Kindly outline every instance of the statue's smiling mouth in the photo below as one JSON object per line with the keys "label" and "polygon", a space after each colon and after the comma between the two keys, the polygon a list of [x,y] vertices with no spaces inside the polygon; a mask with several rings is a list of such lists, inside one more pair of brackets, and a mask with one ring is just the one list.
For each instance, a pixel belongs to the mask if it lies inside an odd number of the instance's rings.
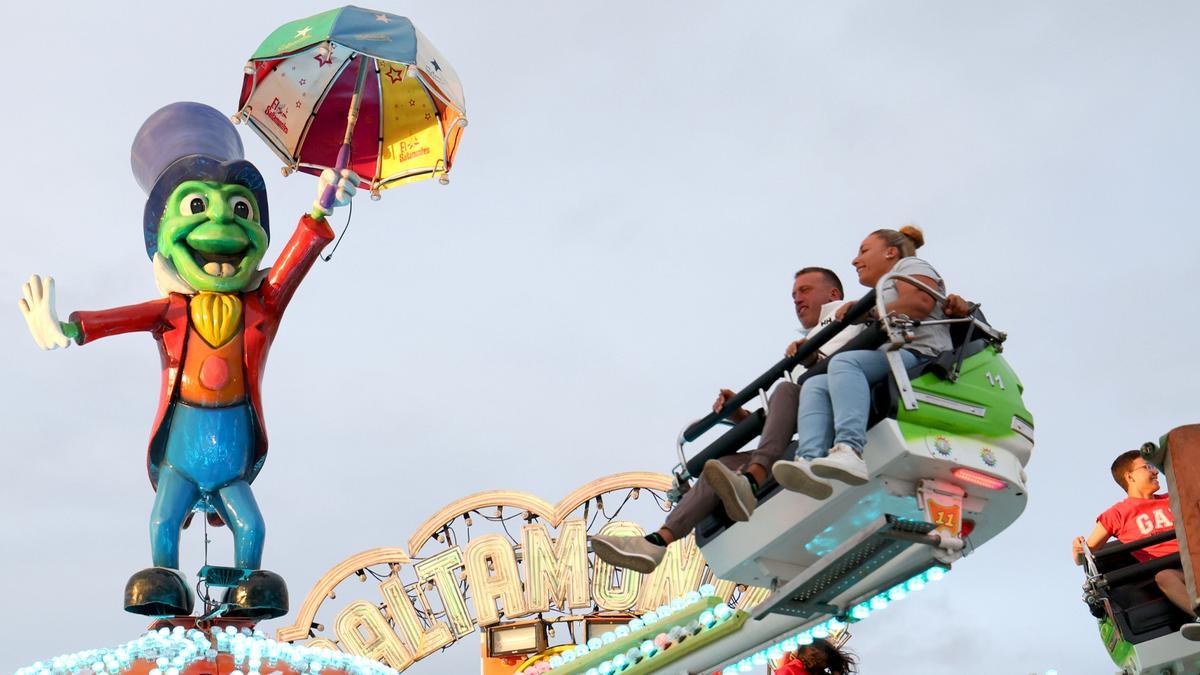
{"label": "statue's smiling mouth", "polygon": [[198,268],[210,277],[233,277],[239,272],[246,259],[245,252],[231,253],[223,253],[205,252],[189,247],[185,247]]}

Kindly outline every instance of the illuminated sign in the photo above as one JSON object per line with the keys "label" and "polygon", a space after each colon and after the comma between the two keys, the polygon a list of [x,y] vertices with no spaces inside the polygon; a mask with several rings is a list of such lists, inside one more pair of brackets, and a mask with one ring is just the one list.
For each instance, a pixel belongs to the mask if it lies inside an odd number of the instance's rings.
{"label": "illuminated sign", "polygon": [[[404,548],[376,548],[353,555],[329,570],[308,593],[293,624],[277,631],[278,640],[326,647],[384,662],[398,671],[480,629],[535,615],[534,622],[515,623],[513,636],[489,635],[489,642],[501,639],[500,653],[546,647],[536,630],[559,619],[569,622],[648,612],[709,582],[717,587],[717,595],[741,608],[752,607],[770,592],[713,578],[691,536],[672,545],[655,573],[645,575],[616,568],[590,556],[587,545],[588,534],[645,534],[638,523],[617,519],[625,504],[648,494],[662,506],[662,495],[672,484],[669,475],[636,472],[613,475],[584,485],[555,506],[528,494],[506,491],[481,492],[448,505],[423,524]],[[604,506],[605,498],[621,504],[610,517]],[[539,628],[522,632],[519,625]],[[513,645],[531,643],[519,650]]]}

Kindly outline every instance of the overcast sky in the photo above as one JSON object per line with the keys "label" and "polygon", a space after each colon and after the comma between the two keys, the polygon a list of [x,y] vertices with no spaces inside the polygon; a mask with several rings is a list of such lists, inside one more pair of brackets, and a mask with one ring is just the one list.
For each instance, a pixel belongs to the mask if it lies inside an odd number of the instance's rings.
{"label": "overcast sky", "polygon": [[[1069,562],[1069,540],[1122,495],[1106,471],[1113,456],[1196,418],[1196,180],[1200,7],[1184,2],[645,3],[610,2],[382,2],[374,7],[409,16],[454,64],[464,84],[470,121],[449,187],[426,180],[358,203],[352,227],[332,263],[318,263],[293,302],[272,351],[263,394],[273,452],[254,488],[270,529],[264,566],[284,574],[298,597],[332,564],[364,548],[399,545],[440,506],[481,489],[518,489],[555,501],[583,482],[622,470],[669,470],[677,431],[706,410],[719,386],[742,386],[776,360],[797,328],[788,296],[793,271],[803,265],[828,265],[853,281],[849,261],[866,232],[912,221],[924,226],[929,259],[954,291],[982,302],[990,320],[1010,334],[1005,354],[1022,378],[1037,427],[1028,510],[1014,526],[964,560],[938,585],[856,626],[853,642],[866,674],[1093,674],[1113,671],[1080,594],[1081,572]],[[5,357],[0,410],[7,484],[0,492],[0,672],[57,654],[132,640],[146,623],[120,609],[127,575],[149,564],[146,524],[153,496],[145,477],[144,451],[160,383],[154,341],[139,334],[48,354],[37,351],[14,304],[29,273],[55,275],[60,313],[128,304],[157,297],[140,232],[144,197],[131,176],[127,150],[147,114],[173,100],[198,100],[233,113],[244,60],[276,25],[329,8],[320,3],[27,3],[6,8],[6,245],[0,248],[0,286],[13,302],[0,326]],[[279,177],[277,159],[247,133],[248,156],[267,176],[274,233],[271,262],[315,189],[311,176]],[[476,642],[418,665],[411,673],[476,673]],[[183,544],[189,574],[199,567],[201,538],[191,529]],[[214,534],[214,553],[228,554],[228,534]]]}

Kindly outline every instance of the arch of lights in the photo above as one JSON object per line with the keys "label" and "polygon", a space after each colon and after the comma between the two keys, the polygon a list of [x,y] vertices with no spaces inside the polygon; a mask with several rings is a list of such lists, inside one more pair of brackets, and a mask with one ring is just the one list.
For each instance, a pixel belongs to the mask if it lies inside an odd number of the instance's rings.
{"label": "arch of lights", "polygon": [[375,548],[351,555],[324,574],[303,599],[292,624],[277,630],[278,641],[335,650],[381,662],[400,671],[481,629],[495,629],[533,618],[553,634],[554,627],[565,628],[573,642],[577,630],[582,638],[584,622],[611,617],[633,619],[708,585],[712,595],[745,610],[767,597],[767,589],[749,588],[713,578],[691,536],[671,548],[661,566],[648,576],[614,568],[589,554],[586,537],[593,534],[644,534],[638,523],[620,519],[622,512],[637,500],[653,500],[661,512],[670,509],[664,495],[672,482],[668,475],[631,471],[591,481],[553,505],[533,495],[510,491],[490,491],[471,495],[447,505],[422,524],[407,542],[407,547]]}

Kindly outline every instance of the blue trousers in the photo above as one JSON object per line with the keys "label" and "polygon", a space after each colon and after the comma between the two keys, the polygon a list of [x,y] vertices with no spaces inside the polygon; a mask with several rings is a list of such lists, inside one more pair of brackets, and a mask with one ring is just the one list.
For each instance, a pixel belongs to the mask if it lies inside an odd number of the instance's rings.
{"label": "blue trousers", "polygon": [[247,404],[218,408],[206,408],[177,403],[170,424],[164,458],[159,468],[156,497],[150,520],[150,536],[154,566],[178,569],[180,531],[187,515],[200,504],[203,510],[215,509],[234,534],[235,566],[246,569],[260,568],[265,532],[265,524],[245,476],[253,455],[253,412]]}
{"label": "blue trousers", "polygon": [[[803,383],[800,394],[798,414],[798,446],[796,455],[798,459],[812,459],[826,456],[832,445],[843,442],[861,454],[866,442],[867,423],[870,409],[870,388],[890,375],[890,371],[884,351],[864,350],[847,352],[833,356],[830,360],[827,373],[814,376]],[[908,350],[901,350],[901,357],[906,368],[913,368],[922,357]]]}

